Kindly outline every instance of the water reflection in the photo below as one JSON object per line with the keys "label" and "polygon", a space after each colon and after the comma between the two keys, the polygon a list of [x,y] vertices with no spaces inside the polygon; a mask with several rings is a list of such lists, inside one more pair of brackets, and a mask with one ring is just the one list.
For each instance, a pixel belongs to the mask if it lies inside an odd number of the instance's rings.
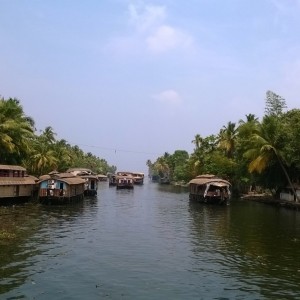
{"label": "water reflection", "polygon": [[229,207],[214,207],[192,202],[190,202],[189,210],[192,218],[192,231],[194,236],[193,243],[193,250],[195,257],[195,268],[200,267],[203,274],[203,261],[208,264],[209,272],[214,272],[213,277],[220,275],[231,278],[232,286],[237,292],[259,293],[268,299],[275,297],[285,299],[291,295],[295,295],[299,289],[297,285],[300,281],[299,264],[300,256],[299,240],[300,232],[299,228],[300,217],[297,212],[277,208],[254,203],[235,200]]}
{"label": "water reflection", "polygon": [[150,183],[157,186],[157,190],[161,192],[174,193],[185,193],[189,190],[188,189],[187,187],[178,185],[179,186],[175,186],[168,184]]}
{"label": "water reflection", "polygon": [[[56,240],[63,239],[70,235],[72,230],[72,224],[76,223],[76,219],[80,218],[86,209],[92,211],[96,206],[97,198],[88,198],[83,201],[69,205],[48,206],[44,206],[33,203],[28,203],[24,205],[19,205],[0,207],[0,278],[2,278],[0,285],[0,295],[18,287],[25,283],[32,271],[30,271],[43,255],[48,255],[54,248],[56,253],[61,246]],[[41,269],[36,272],[43,272]],[[57,255],[52,253],[51,255]]]}
{"label": "water reflection", "polygon": [[0,238],[0,258],[1,274],[0,294],[6,298],[47,299],[142,299],[296,299],[300,293],[299,282],[299,248],[300,226],[299,213],[255,203],[233,200],[229,206],[212,206],[189,201],[187,192],[183,188],[150,183],[135,187],[133,191],[117,190],[101,184],[97,198],[88,198],[76,204],[61,206],[41,206],[29,205],[0,209],[0,229],[7,234],[7,239]]}
{"label": "water reflection", "polygon": [[28,265],[27,260],[31,257],[36,255],[39,253],[35,249],[31,249],[30,245],[27,244],[27,240],[39,230],[40,226],[40,220],[35,216],[39,214],[40,210],[39,206],[28,204],[26,205],[14,206],[0,207],[0,231],[1,235],[0,242],[0,278],[2,278],[0,285],[0,294],[16,287],[24,283],[27,277],[25,270]]}

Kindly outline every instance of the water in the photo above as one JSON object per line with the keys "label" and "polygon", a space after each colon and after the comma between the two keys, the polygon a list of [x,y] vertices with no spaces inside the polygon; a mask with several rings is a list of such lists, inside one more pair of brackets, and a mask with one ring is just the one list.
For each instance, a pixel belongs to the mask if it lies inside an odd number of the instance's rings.
{"label": "water", "polygon": [[0,299],[173,299],[300,299],[300,212],[235,199],[228,207],[209,206],[188,201],[188,194],[184,189],[147,182],[142,186],[136,186],[134,190],[117,190],[113,187],[108,187],[108,183],[102,182],[99,185],[100,190],[96,199],[85,199],[83,202],[67,206],[43,206],[28,204],[24,206],[4,207],[0,209],[0,230],[6,234],[0,241]]}

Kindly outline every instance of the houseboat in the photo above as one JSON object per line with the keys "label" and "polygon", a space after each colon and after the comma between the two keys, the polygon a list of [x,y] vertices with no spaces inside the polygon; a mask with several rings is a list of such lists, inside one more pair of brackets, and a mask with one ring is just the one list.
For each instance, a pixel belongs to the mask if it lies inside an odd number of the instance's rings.
{"label": "houseboat", "polygon": [[84,195],[87,196],[95,196],[97,195],[98,185],[98,180],[99,182],[98,176],[89,169],[85,168],[71,168],[66,171],[68,172],[75,175],[76,176],[78,176],[85,180],[85,186]]}
{"label": "houseboat", "polygon": [[116,188],[119,189],[133,189],[134,187],[134,179],[131,173],[132,172],[118,172],[116,178]]}
{"label": "houseboat", "polygon": [[108,180],[108,176],[102,174],[98,174],[97,176],[99,181],[107,181]]}
{"label": "houseboat", "polygon": [[117,175],[116,174],[108,173],[107,175],[109,183],[109,186],[116,186],[117,182],[116,177]]}
{"label": "houseboat", "polygon": [[7,204],[19,202],[25,202],[32,199],[34,195],[37,191],[37,186],[38,178],[28,175],[26,169],[23,167],[15,165],[0,165],[0,204]]}
{"label": "houseboat", "polygon": [[204,175],[200,175],[193,179],[189,183],[189,199],[210,204],[229,204],[231,194],[230,190],[231,186],[230,182],[211,174]]}
{"label": "houseboat", "polygon": [[159,175],[158,182],[161,184],[170,184],[170,180],[169,176],[160,177]]}
{"label": "houseboat", "polygon": [[144,181],[144,173],[138,172],[133,172],[131,173],[133,177],[134,184],[139,185],[143,185]]}
{"label": "houseboat", "polygon": [[38,198],[41,203],[50,204],[62,204],[71,202],[77,200],[83,199],[85,190],[85,186],[86,180],[69,172],[64,173],[52,172],[46,175],[42,175],[39,179],[39,191]]}

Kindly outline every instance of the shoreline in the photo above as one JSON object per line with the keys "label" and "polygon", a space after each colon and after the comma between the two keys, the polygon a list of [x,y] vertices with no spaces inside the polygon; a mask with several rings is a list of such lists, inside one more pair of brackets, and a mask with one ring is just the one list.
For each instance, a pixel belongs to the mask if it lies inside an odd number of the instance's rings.
{"label": "shoreline", "polygon": [[300,210],[300,204],[299,202],[295,202],[277,199],[273,196],[269,194],[245,194],[247,195],[243,195],[240,197],[242,200],[251,201],[262,203],[275,206],[287,208],[289,209]]}

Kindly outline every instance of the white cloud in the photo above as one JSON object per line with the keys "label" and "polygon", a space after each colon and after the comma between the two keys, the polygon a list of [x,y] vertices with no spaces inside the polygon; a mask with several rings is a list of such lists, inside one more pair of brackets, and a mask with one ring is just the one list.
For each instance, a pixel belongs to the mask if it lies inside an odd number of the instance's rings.
{"label": "white cloud", "polygon": [[159,27],[158,27],[153,34],[146,38],[146,42],[149,50],[156,53],[160,53],[176,48],[185,48],[189,47],[192,43],[192,39],[190,37],[179,30],[177,30],[170,26],[164,25]]}
{"label": "white cloud", "polygon": [[182,100],[180,96],[175,90],[171,89],[170,89],[162,92],[153,96],[153,98],[163,103],[171,105],[177,105],[181,104]]}
{"label": "white cloud", "polygon": [[166,17],[166,10],[164,6],[156,6],[148,5],[144,7],[139,8],[132,4],[128,7],[130,18],[130,22],[133,23],[137,30],[137,31],[142,32],[149,30],[151,30],[151,28],[155,27],[162,23]]}
{"label": "white cloud", "polygon": [[129,32],[127,36],[112,37],[109,42],[106,48],[113,53],[129,54],[142,53],[147,49],[150,53],[159,54],[174,50],[186,50],[193,44],[193,40],[191,36],[180,29],[170,25],[166,21],[167,17],[166,6],[142,5],[138,6],[131,4],[128,6],[129,22],[133,27],[134,30]]}

